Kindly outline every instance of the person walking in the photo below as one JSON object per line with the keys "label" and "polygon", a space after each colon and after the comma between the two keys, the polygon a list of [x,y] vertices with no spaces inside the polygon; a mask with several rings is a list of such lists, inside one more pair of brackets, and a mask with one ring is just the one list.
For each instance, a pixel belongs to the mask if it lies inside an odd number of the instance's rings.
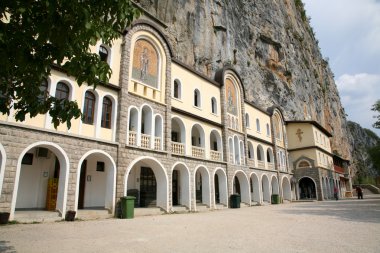
{"label": "person walking", "polygon": [[357,194],[358,198],[359,199],[363,199],[363,191],[361,187],[359,186],[357,186],[356,189]]}
{"label": "person walking", "polygon": [[338,197],[338,189],[335,185],[334,187],[334,197],[336,200],[336,202],[339,198]]}

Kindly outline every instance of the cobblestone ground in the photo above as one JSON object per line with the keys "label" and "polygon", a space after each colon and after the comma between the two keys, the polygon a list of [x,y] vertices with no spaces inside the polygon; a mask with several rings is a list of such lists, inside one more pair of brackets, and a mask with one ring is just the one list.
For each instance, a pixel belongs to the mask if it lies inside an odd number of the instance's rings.
{"label": "cobblestone ground", "polygon": [[39,224],[24,224],[0,226],[0,252],[178,252],[346,252],[380,252],[380,197],[367,195],[364,200],[351,199],[335,201],[296,203],[241,208],[201,213],[180,214],[140,217],[130,220],[111,219],[92,221],[62,222]]}

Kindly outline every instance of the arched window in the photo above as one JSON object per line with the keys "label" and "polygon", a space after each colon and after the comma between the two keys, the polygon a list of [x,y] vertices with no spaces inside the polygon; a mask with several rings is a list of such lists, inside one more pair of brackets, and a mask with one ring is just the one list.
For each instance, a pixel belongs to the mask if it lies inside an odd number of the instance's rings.
{"label": "arched window", "polygon": [[108,63],[109,53],[108,49],[103,45],[102,44],[99,48],[99,54],[101,61],[103,61]]}
{"label": "arched window", "polygon": [[270,129],[269,124],[266,124],[266,132],[267,136],[270,136]]}
{"label": "arched window", "polygon": [[104,97],[103,99],[102,114],[101,123],[101,127],[106,128],[111,128],[111,124],[112,108],[112,101],[108,97]]}
{"label": "arched window", "polygon": [[247,113],[245,114],[246,120],[246,127],[249,128],[250,128],[250,121],[249,114]]}
{"label": "arched window", "polygon": [[48,83],[46,79],[44,79],[41,83],[39,88],[40,92],[39,96],[38,97],[39,100],[42,100],[46,98],[48,93]]}
{"label": "arched window", "polygon": [[64,100],[68,100],[69,98],[70,89],[69,88],[66,84],[62,82],[58,82],[56,89],[55,96],[57,99]]}
{"label": "arched window", "polygon": [[198,89],[195,89],[194,92],[194,106],[199,107],[201,106],[201,100],[200,93]]}
{"label": "arched window", "polygon": [[211,103],[212,113],[215,114],[217,114],[217,106],[216,99],[213,97],[212,96]]}
{"label": "arched window", "polygon": [[263,161],[263,151],[261,146],[259,145],[257,148],[257,159],[261,161]]}
{"label": "arched window", "polygon": [[85,94],[85,98],[83,112],[83,123],[88,124],[93,124],[94,119],[95,101],[95,96],[92,92],[88,91]]}
{"label": "arched window", "polygon": [[260,122],[258,118],[256,120],[256,128],[257,132],[260,132]]}
{"label": "arched window", "polygon": [[174,82],[174,86],[173,95],[174,98],[181,99],[181,84],[179,80],[177,78]]}

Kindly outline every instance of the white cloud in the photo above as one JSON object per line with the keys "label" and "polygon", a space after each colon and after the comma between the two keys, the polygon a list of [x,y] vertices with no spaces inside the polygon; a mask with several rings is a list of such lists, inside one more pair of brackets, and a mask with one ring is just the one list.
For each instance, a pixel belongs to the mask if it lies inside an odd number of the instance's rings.
{"label": "white cloud", "polygon": [[340,93],[341,101],[350,120],[359,123],[363,127],[373,130],[375,132],[380,136],[380,129],[372,129],[372,125],[374,122],[373,116],[377,114],[371,110],[372,105],[380,98],[380,75],[376,75],[364,73],[359,74],[353,75],[345,74],[339,77],[336,81],[338,88]]}

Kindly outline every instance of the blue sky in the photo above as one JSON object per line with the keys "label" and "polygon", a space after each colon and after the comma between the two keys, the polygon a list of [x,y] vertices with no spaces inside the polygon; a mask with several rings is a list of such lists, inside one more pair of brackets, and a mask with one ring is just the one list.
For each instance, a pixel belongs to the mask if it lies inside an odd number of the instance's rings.
{"label": "blue sky", "polygon": [[380,0],[303,0],[307,15],[311,17],[311,24],[316,34],[324,58],[329,58],[330,67],[334,73],[341,100],[349,120],[357,122],[363,127],[370,129],[380,136],[380,129],[375,129],[371,126],[375,119],[372,117],[377,114],[370,110],[371,106],[380,98]]}

